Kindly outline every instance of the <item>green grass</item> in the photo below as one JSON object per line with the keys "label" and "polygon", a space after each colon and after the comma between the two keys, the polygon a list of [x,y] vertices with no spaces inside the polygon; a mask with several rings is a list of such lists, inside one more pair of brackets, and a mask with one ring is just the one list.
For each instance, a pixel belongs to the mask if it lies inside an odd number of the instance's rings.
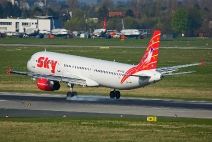
{"label": "green grass", "polygon": [[8,141],[9,142],[23,142],[27,141],[34,142],[40,141],[53,142],[68,142],[72,141],[76,142],[99,142],[97,141],[105,142],[124,141],[131,142],[152,141],[171,142],[192,142],[211,142],[212,138],[212,123],[211,119],[170,118],[158,118],[157,122],[147,122],[145,118],[87,118],[32,118],[1,118],[0,121],[1,128],[0,131],[0,141],[4,142]]}
{"label": "green grass", "polygon": [[[188,100],[207,100],[212,101],[212,68],[211,64],[203,66],[205,67],[203,68],[199,66],[185,68],[179,71],[197,71],[194,73],[185,75],[181,75],[166,77],[161,81],[155,84],[146,87],[133,90],[121,91],[123,97],[135,97],[158,98],[187,99]],[[15,75],[7,75],[5,71],[9,68],[20,71],[27,71],[26,64],[31,55],[38,51],[42,51],[46,48],[42,47],[0,47],[0,91],[23,92],[48,93],[52,93],[53,92],[44,92],[40,90],[36,87],[36,83],[27,76]],[[64,47],[63,48],[57,47],[52,48],[47,46],[46,50],[51,51],[76,55],[96,58],[113,61],[115,59],[116,62],[120,62],[132,64],[137,64],[140,60],[143,55],[145,49],[135,48],[131,49],[125,48],[112,48],[108,49],[90,48],[84,48],[76,47],[78,48]],[[194,49],[190,50],[180,49],[160,49],[159,56],[158,67],[172,66],[177,65],[200,62],[201,61],[212,62],[212,50],[206,49]],[[80,94],[104,95],[108,96],[110,89],[101,87],[97,88],[93,88],[77,86],[74,89]],[[60,90],[53,93],[62,94],[66,94],[69,90],[63,82]]]}
{"label": "green grass", "polygon": [[[146,122],[146,118],[61,118],[0,118],[0,142],[23,142],[27,141],[34,142],[40,141],[53,142],[68,142],[72,141],[83,142],[105,141],[110,142],[118,141],[137,142],[143,141],[180,142],[198,142],[202,141],[207,142],[212,142],[212,123],[211,119],[171,118],[158,118],[156,122]],[[123,97],[129,97],[168,98],[172,98],[194,100],[208,100],[212,101],[212,67],[210,63],[203,68],[198,66],[186,68],[180,71],[188,71],[193,70],[197,72],[191,74],[168,77],[157,83],[146,87],[128,91],[121,91]],[[47,93],[37,89],[35,82],[26,76],[14,75],[7,75],[6,70],[10,67],[16,70],[23,71],[27,71],[26,64],[31,55],[38,51],[42,51],[46,47],[0,47],[0,91],[24,92]],[[134,49],[120,48],[101,49],[97,48],[83,48],[53,47],[55,48],[48,47],[47,50],[51,51],[96,58],[120,62],[132,64],[138,64],[145,49],[132,48]],[[159,54],[159,61],[158,66],[160,67],[199,62],[203,60],[208,62],[212,62],[212,50],[206,49],[195,49],[190,50],[180,49],[160,49]],[[75,89],[80,94],[93,94],[108,95],[110,89],[101,87],[97,88],[92,88],[76,86]],[[60,90],[52,93],[64,94],[69,90],[63,82]]]}
{"label": "green grass", "polygon": [[[138,47],[143,46],[141,47],[146,47],[150,39],[150,37],[148,37],[144,39],[139,39],[129,38],[122,41],[118,38],[108,39],[103,38],[93,39],[86,39],[76,38],[70,39],[58,38],[60,37],[53,39],[41,39],[32,37],[30,38],[6,37],[8,38],[0,38],[0,43],[3,44],[43,44],[65,45],[69,45],[88,46],[127,46]],[[210,38],[191,38],[183,37],[185,38],[180,37],[182,38],[177,38],[173,40],[169,41],[163,41],[161,42],[161,46],[166,47],[212,47],[212,39]]]}

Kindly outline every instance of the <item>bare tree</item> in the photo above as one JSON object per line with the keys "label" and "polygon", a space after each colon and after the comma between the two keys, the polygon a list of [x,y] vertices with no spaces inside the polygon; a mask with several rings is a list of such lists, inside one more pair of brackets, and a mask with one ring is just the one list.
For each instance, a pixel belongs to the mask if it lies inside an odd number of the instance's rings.
{"label": "bare tree", "polygon": [[164,7],[165,1],[163,0],[157,0],[156,3],[156,12],[158,16],[161,16],[162,11],[162,7]]}
{"label": "bare tree", "polygon": [[100,5],[103,6],[107,6],[105,7],[109,10],[112,10],[114,7],[114,2],[111,0],[101,0],[101,1]]}
{"label": "bare tree", "polygon": [[28,3],[27,0],[21,0],[20,3],[20,8],[23,9],[29,9],[30,8]]}
{"label": "bare tree", "polygon": [[183,0],[182,2],[182,6],[185,8],[190,8],[194,6],[194,0]]}
{"label": "bare tree", "polygon": [[206,10],[207,8],[208,11],[212,11],[212,1],[210,0],[202,0],[198,2],[200,3],[199,4],[202,10],[203,9],[204,10],[205,9]]}
{"label": "bare tree", "polygon": [[130,9],[134,10],[132,11],[137,11],[137,7],[138,3],[137,0],[130,0]]}
{"label": "bare tree", "polygon": [[79,5],[78,0],[67,0],[67,2],[66,2],[70,9],[71,10],[77,9]]}
{"label": "bare tree", "polygon": [[138,0],[138,5],[137,3],[138,7],[138,11],[142,12],[141,13],[141,15],[144,15],[141,17],[147,16],[148,6],[147,6],[149,2],[149,0]]}
{"label": "bare tree", "polygon": [[176,11],[179,7],[179,3],[178,0],[169,0],[167,6],[167,10],[168,14],[172,15],[172,13]]}
{"label": "bare tree", "polygon": [[5,5],[6,2],[8,2],[8,0],[0,0],[0,4],[3,5]]}

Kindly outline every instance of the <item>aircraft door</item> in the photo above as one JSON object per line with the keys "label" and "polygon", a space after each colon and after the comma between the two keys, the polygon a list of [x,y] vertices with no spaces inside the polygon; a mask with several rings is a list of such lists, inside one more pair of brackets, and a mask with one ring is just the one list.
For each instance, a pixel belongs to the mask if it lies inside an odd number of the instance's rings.
{"label": "aircraft door", "polygon": [[31,64],[32,68],[35,68],[37,64],[36,61],[37,60],[33,58]]}
{"label": "aircraft door", "polygon": [[27,64],[27,69],[31,71],[35,71],[37,64],[36,60],[37,61],[36,59],[35,61],[35,59],[31,57],[28,61]]}
{"label": "aircraft door", "polygon": [[33,58],[32,58],[28,60],[27,66],[30,68],[34,69],[36,65],[36,60]]}
{"label": "aircraft door", "polygon": [[94,69],[94,65],[91,65],[90,69],[89,67],[89,76],[91,80],[93,77]]}
{"label": "aircraft door", "polygon": [[56,67],[56,73],[62,75],[65,69],[64,67],[63,60],[64,59],[61,59],[57,62]]}

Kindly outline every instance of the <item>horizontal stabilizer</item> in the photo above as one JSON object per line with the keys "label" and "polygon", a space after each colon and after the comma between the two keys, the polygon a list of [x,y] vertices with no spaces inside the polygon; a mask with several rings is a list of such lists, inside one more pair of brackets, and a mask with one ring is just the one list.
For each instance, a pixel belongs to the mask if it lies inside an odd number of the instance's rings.
{"label": "horizontal stabilizer", "polygon": [[163,74],[163,76],[170,76],[183,74],[187,74],[195,72],[196,71],[191,71],[187,72],[183,72],[173,73]]}

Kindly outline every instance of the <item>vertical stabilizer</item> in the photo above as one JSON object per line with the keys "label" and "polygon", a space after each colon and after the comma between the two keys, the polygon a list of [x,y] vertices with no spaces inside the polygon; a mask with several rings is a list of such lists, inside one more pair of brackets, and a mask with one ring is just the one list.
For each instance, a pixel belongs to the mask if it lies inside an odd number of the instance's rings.
{"label": "vertical stabilizer", "polygon": [[121,83],[122,83],[130,76],[140,71],[145,70],[152,70],[156,69],[157,65],[158,56],[158,52],[160,44],[160,39],[161,31],[157,30],[155,30],[150,41],[146,50],[141,60],[138,65],[131,68],[125,73],[126,75],[121,79]]}
{"label": "vertical stabilizer", "polygon": [[142,70],[156,69],[157,65],[158,56],[158,52],[160,44],[160,39],[161,31],[157,30],[155,30],[150,41],[146,50],[140,62],[137,66],[137,67],[139,71]]}
{"label": "vertical stabilizer", "polygon": [[103,28],[104,29],[106,29],[106,17],[104,17]]}

